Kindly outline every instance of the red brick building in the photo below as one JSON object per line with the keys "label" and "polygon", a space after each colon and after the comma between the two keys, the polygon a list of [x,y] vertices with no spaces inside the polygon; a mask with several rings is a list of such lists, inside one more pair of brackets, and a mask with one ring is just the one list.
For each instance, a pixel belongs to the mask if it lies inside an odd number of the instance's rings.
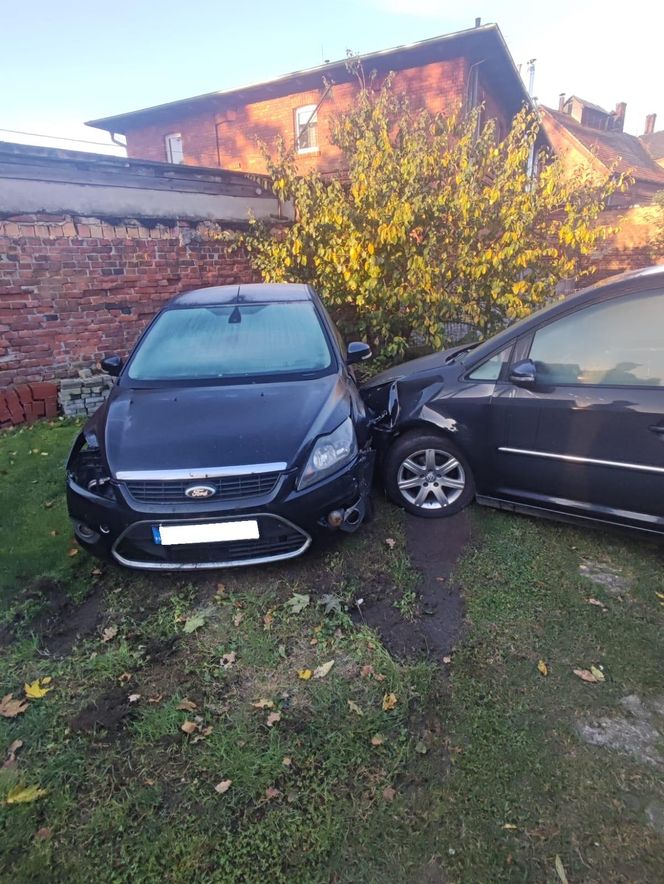
{"label": "red brick building", "polygon": [[[331,117],[351,107],[359,86],[356,77],[348,70],[345,61],[337,61],[247,87],[213,93],[89,122],[90,126],[126,136],[128,157],[229,169],[252,173],[266,171],[257,140],[269,143],[278,135],[296,148],[301,172],[313,168],[332,174],[341,168],[339,153],[329,140]],[[497,119],[499,133],[505,133],[513,116],[529,98],[499,28],[495,25],[479,26],[475,28],[360,57],[365,74],[375,71],[379,80],[394,71],[395,88],[409,95],[413,107],[425,107],[433,111],[448,112],[458,107],[467,108],[484,103],[487,116]]]}

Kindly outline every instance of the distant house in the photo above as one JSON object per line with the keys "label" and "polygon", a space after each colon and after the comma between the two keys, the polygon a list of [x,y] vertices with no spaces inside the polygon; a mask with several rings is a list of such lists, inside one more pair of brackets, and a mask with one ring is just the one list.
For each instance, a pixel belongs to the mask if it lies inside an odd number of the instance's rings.
{"label": "distant house", "polygon": [[612,206],[624,206],[650,203],[655,193],[664,187],[664,168],[658,164],[641,139],[623,131],[626,108],[626,103],[618,103],[614,111],[607,112],[601,107],[573,96],[567,99],[562,94],[558,110],[544,107],[540,108],[543,127],[556,154],[562,157],[568,168],[572,171],[576,168],[593,168],[603,173],[613,170],[617,173],[629,172],[634,179],[634,183],[627,193],[614,195]]}
{"label": "distant house", "polygon": [[651,156],[660,166],[664,167],[664,130],[655,131],[656,114],[649,114],[646,119],[646,123],[644,133],[640,138]]}
{"label": "distant house", "polygon": [[[597,105],[574,96],[567,98],[561,94],[558,110],[540,107],[542,125],[555,153],[561,158],[570,174],[578,170],[595,170],[603,174],[609,172],[630,174],[634,182],[626,192],[613,194],[610,204],[602,214],[601,222],[618,230],[600,248],[591,261],[595,269],[595,279],[660,262],[662,258],[654,246],[658,216],[652,204],[655,193],[664,189],[664,166],[658,163],[653,152],[653,139],[649,145],[646,136],[640,138],[623,132],[626,105],[620,102],[613,111],[607,111]],[[650,123],[654,129],[654,117]]]}
{"label": "distant house", "polygon": [[[90,126],[126,136],[128,157],[222,168],[253,173],[266,171],[258,140],[269,143],[279,136],[295,148],[300,172],[315,168],[323,173],[338,173],[342,165],[340,153],[330,141],[330,122],[333,116],[351,107],[359,87],[356,76],[348,70],[345,59],[249,86],[199,96],[88,122]],[[530,100],[497,24],[481,26],[478,19],[475,28],[360,56],[365,74],[375,71],[379,79],[393,71],[396,90],[409,94],[411,105],[445,113],[457,108],[469,108],[484,104],[486,117],[496,119],[499,136],[505,135],[515,114]]]}

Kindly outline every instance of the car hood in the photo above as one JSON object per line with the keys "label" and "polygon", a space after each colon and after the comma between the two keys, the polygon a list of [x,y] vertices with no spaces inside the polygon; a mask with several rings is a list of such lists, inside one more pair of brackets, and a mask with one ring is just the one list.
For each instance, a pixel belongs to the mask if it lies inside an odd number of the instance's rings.
{"label": "car hood", "polygon": [[102,425],[94,427],[113,477],[120,471],[190,469],[263,464],[283,462],[289,467],[301,462],[314,438],[333,429],[347,417],[350,411],[350,399],[345,382],[335,374],[321,378],[296,381],[237,385],[134,389],[116,386],[98,419]]}
{"label": "car hood", "polygon": [[417,375],[427,373],[435,373],[446,368],[455,353],[466,350],[469,345],[461,345],[401,363],[375,375],[362,385],[362,391],[369,391],[390,383],[408,378],[412,378]]}

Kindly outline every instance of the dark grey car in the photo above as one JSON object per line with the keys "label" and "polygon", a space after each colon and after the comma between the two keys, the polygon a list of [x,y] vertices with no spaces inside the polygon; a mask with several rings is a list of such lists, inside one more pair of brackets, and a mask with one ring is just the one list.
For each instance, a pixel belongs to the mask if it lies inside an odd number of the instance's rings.
{"label": "dark grey car", "polygon": [[577,521],[617,524],[650,532],[664,532],[664,267],[655,267],[613,278],[578,293],[528,317],[480,345],[456,348],[410,362],[378,375],[363,387],[362,395],[374,417],[376,445],[381,452],[382,473],[389,496],[412,513],[428,517],[449,516],[473,500],[500,508]]}

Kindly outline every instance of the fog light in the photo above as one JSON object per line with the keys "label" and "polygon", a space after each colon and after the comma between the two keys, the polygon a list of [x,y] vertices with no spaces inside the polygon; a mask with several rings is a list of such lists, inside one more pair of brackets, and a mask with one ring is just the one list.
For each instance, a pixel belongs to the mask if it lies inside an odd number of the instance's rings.
{"label": "fog light", "polygon": [[77,537],[84,542],[89,543],[96,543],[100,538],[100,534],[82,522],[74,522],[74,530]]}
{"label": "fog light", "polygon": [[335,510],[328,513],[327,519],[328,525],[332,528],[337,528],[341,525],[343,521],[344,515],[342,510]]}

